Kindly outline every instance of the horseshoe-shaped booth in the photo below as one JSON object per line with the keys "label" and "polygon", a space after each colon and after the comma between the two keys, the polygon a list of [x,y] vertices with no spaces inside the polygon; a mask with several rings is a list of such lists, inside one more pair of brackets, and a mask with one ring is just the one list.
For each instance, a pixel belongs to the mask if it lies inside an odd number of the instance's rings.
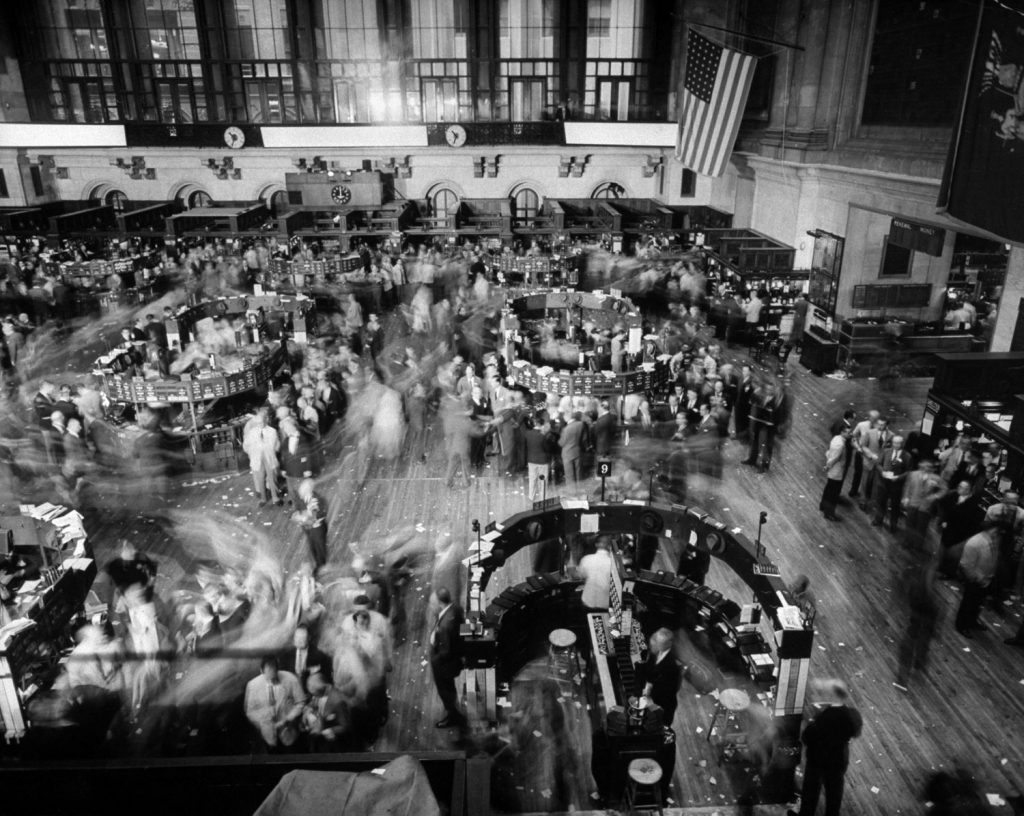
{"label": "horseshoe-shaped booth", "polygon": [[[252,318],[261,308],[265,316],[269,333],[276,339],[287,333],[298,345],[305,345],[316,324],[315,301],[302,295],[281,295],[273,293],[248,295],[236,295],[193,302],[179,309],[172,319],[165,321],[169,344],[177,343],[181,349],[195,337],[197,323],[205,318],[223,318],[246,317],[254,324]],[[258,342],[264,338],[258,335],[251,341]]]}
{"label": "horseshoe-shaped booth", "polygon": [[[532,658],[553,628],[573,630],[599,680],[600,697],[593,700],[596,759],[599,749],[612,753],[612,768],[615,756],[661,755],[671,735],[628,727],[629,698],[639,693],[635,670],[645,657],[647,636],[662,625],[674,630],[693,615],[736,665],[744,665],[755,683],[765,692],[777,734],[762,792],[771,801],[786,802],[792,791],[793,772],[800,758],[799,737],[813,636],[811,625],[794,604],[777,567],[766,557],[765,548],[696,507],[639,502],[595,503],[553,497],[488,528],[471,547],[467,563],[470,574],[470,606],[461,639],[474,693],[478,691],[488,720],[497,721],[497,709],[507,704],[501,693]],[[532,545],[561,547],[580,534],[658,538],[659,546],[687,547],[722,561],[751,588],[754,604],[769,617],[774,645],[767,642],[757,627],[740,623],[740,606],[715,590],[669,572],[635,569],[624,563],[620,552],[613,552],[611,605],[607,615],[586,614],[575,596],[581,583],[558,572],[538,574],[501,592],[481,610],[483,594],[491,578],[515,552]]]}

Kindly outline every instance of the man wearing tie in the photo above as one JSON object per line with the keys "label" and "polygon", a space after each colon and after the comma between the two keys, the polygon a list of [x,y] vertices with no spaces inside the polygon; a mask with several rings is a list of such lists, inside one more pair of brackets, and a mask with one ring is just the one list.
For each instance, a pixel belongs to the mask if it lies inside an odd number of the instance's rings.
{"label": "man wearing tie", "polygon": [[887,509],[890,515],[890,532],[895,533],[897,529],[904,483],[911,466],[911,457],[903,447],[904,439],[900,436],[894,436],[890,448],[884,451],[880,461],[877,482],[875,515],[871,525],[881,526]]}
{"label": "man wearing tie", "polygon": [[643,683],[643,695],[664,710],[664,725],[671,727],[678,702],[678,693],[681,680],[681,666],[672,653],[673,635],[670,629],[662,628],[653,633],[649,641],[649,654],[639,673]]}
{"label": "man wearing tie", "polygon": [[292,673],[299,678],[304,688],[311,673],[320,672],[329,683],[331,672],[331,660],[323,653],[310,643],[310,636],[308,628],[305,624],[299,624],[293,633],[292,647],[286,650],[279,658],[279,664],[282,669]]}
{"label": "man wearing tie", "polygon": [[888,426],[888,418],[879,416],[873,427],[866,428],[860,436],[858,449],[864,475],[864,486],[863,501],[860,505],[861,510],[868,512],[875,493],[875,485],[879,471],[879,463],[885,450],[890,447],[893,435]]}
{"label": "man wearing tie", "polygon": [[277,658],[268,655],[261,661],[261,673],[246,684],[244,703],[244,708],[247,718],[259,732],[268,749],[272,752],[278,751],[281,746],[288,747],[293,744],[297,735],[297,722],[303,711],[305,696],[298,678],[290,672],[279,670]]}
{"label": "man wearing tie", "polygon": [[435,685],[446,712],[444,717],[435,724],[440,728],[465,725],[465,717],[458,708],[455,681],[462,669],[459,633],[464,617],[463,610],[453,601],[449,590],[442,586],[437,589],[435,594],[441,608],[430,634],[430,663]]}

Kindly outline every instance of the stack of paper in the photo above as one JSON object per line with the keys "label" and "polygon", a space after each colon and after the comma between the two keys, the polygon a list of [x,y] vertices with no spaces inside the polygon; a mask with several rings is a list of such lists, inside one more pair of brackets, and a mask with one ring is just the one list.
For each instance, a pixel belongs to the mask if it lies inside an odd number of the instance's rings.
{"label": "stack of paper", "polygon": [[66,508],[48,502],[43,504],[32,506],[28,513],[31,517],[39,520],[50,521],[56,516],[61,514]]}

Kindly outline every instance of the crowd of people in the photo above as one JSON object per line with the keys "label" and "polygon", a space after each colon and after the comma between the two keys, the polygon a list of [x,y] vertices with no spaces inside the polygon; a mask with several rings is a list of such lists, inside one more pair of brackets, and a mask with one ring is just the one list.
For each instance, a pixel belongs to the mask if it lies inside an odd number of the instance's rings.
{"label": "crowd of people", "polygon": [[[405,530],[366,558],[336,541],[328,525],[344,509],[325,486],[338,475],[362,489],[384,462],[432,463],[450,489],[486,477],[521,485],[531,503],[553,495],[685,501],[712,489],[730,460],[769,473],[792,426],[793,404],[782,356],[777,373],[757,364],[729,341],[756,336],[765,307],[756,291],[742,303],[727,292],[709,301],[709,283],[690,261],[660,263],[654,250],[644,262],[647,283],[670,296],[644,313],[644,348],[631,356],[612,329],[612,367],[619,372],[656,359],[666,361],[670,379],[656,392],[604,398],[532,393],[511,381],[500,341],[503,293],[492,255],[482,246],[385,247],[358,251],[366,278],[381,284],[382,298],[371,306],[348,292],[336,291],[337,311],[319,314],[315,341],[303,349],[287,343],[290,365],[251,409],[241,434],[258,514],[288,511],[306,546],[294,575],[260,550],[208,563],[169,590],[161,585],[158,564],[126,543],[120,556],[105,565],[108,616],[81,626],[61,681],[33,704],[48,757],[69,727],[88,752],[175,754],[360,750],[372,745],[389,715],[389,681],[396,645],[420,638],[444,714],[437,726],[464,729],[467,721],[457,699],[462,551],[457,543],[432,546]],[[899,536],[898,574],[908,588],[909,624],[896,681],[903,688],[925,667],[936,615],[935,574],[964,583],[956,630],[971,638],[984,604],[1000,616],[1009,597],[1022,593],[1024,512],[1014,491],[1000,490],[1000,451],[965,435],[943,441],[935,451],[919,432],[902,433],[878,410],[860,416],[850,411],[831,426],[821,510],[828,522],[839,522],[844,489],[870,523]],[[40,378],[26,354],[39,332],[25,313],[2,321],[8,401],[20,401],[24,424],[39,443],[34,469],[51,481],[64,503],[80,508],[97,499],[90,487],[118,469],[90,431],[106,407],[89,380]],[[165,256],[161,272],[177,282],[168,299],[123,316],[122,343],[144,347],[145,376],[161,377],[205,359],[205,350],[170,346],[164,324],[185,299],[273,284],[270,261],[274,258],[322,259],[318,246],[258,241],[238,248],[211,240],[181,247]],[[833,802],[841,798],[847,743],[862,727],[843,684],[832,684],[832,702],[805,732],[808,766],[803,813],[811,813],[821,787]],[[672,632],[659,629],[652,639],[644,689],[660,708],[674,712],[680,669],[671,656]],[[572,552],[587,609],[607,608],[610,555],[600,544],[593,553]],[[409,586],[416,575],[430,576],[428,617],[409,621]],[[686,546],[676,572],[703,584],[710,557]],[[635,267],[597,253],[587,263],[596,277],[637,276]],[[138,411],[134,421],[157,438],[168,433],[169,417],[157,409]],[[811,619],[815,602],[803,575],[791,594]],[[639,537],[629,558],[648,568],[657,547]],[[28,449],[12,451],[5,466],[28,468]],[[611,480],[595,479],[603,461],[615,461]],[[564,568],[562,552],[537,569]],[[176,532],[193,531],[194,521],[177,521]],[[1006,641],[1024,646],[1024,630]],[[789,339],[799,344],[802,322]],[[37,311],[44,324],[56,315]]]}
{"label": "crowd of people", "polygon": [[[1002,478],[1002,450],[997,443],[983,441],[962,432],[939,436],[938,446],[917,430],[902,435],[879,410],[871,410],[861,417],[851,409],[833,422],[824,466],[826,481],[819,508],[830,522],[842,522],[836,511],[849,476],[848,495],[875,527],[884,527],[897,538],[897,580],[913,589],[908,595],[910,628],[901,654],[898,685],[905,688],[913,671],[926,669],[929,642],[934,631],[939,604],[934,586],[936,577],[961,583],[963,595],[955,620],[956,632],[970,640],[980,628],[979,615],[987,603],[993,615],[1004,618],[1011,598],[1024,594],[1024,515],[1019,496]],[[1005,639],[1006,644],[1024,647],[1024,629]]]}

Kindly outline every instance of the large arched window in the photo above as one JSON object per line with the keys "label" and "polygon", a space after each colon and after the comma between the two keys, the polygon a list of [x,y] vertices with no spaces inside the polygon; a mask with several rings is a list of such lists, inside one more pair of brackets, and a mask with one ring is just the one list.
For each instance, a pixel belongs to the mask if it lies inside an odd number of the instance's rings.
{"label": "large arched window", "polygon": [[455,191],[447,187],[439,187],[432,191],[429,198],[431,209],[434,216],[439,217],[453,216],[459,204],[459,196]]}
{"label": "large arched window", "polygon": [[196,190],[188,195],[187,204],[189,209],[208,207],[212,205],[212,197],[205,190]]}
{"label": "large arched window", "polygon": [[540,197],[536,191],[528,187],[520,187],[512,194],[513,214],[514,218],[532,218],[536,216],[540,207]]}
{"label": "large arched window", "polygon": [[596,187],[592,193],[590,198],[597,199],[615,199],[625,197],[626,191],[622,185],[615,182],[604,182]]}
{"label": "large arched window", "polygon": [[128,199],[127,195],[121,190],[114,189],[108,192],[103,200],[105,204],[113,206],[115,212],[119,213],[124,212]]}

